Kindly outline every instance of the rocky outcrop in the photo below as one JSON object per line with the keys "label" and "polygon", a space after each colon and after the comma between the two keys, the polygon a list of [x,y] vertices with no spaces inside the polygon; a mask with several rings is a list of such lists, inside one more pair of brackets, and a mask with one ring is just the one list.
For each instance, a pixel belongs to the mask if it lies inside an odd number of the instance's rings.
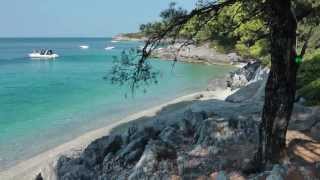
{"label": "rocky outcrop", "polygon": [[147,38],[138,33],[128,33],[126,34],[119,34],[113,37],[112,39],[115,41],[143,41],[147,40]]}
{"label": "rocky outcrop", "polygon": [[268,79],[263,79],[265,80],[261,80],[254,82],[253,82],[242,88],[238,90],[238,91],[231,95],[226,98],[226,101],[236,103],[246,102],[255,101],[262,101],[264,100],[266,81]]}
{"label": "rocky outcrop", "polygon": [[128,179],[131,180],[137,180],[146,179],[144,180],[153,179],[170,179],[170,176],[176,173],[177,171],[175,165],[175,161],[177,157],[177,153],[174,147],[160,140],[150,140],[145,150],[140,159],[135,166],[132,171]]}
{"label": "rocky outcrop", "polygon": [[[251,131],[256,128],[257,122],[249,119],[244,120],[230,119],[222,119],[218,117],[209,116],[206,112],[194,112],[188,109],[182,118],[179,122],[169,125],[160,130],[149,127],[134,131],[121,136],[107,136],[95,141],[87,147],[79,157],[71,158],[63,156],[58,160],[57,171],[58,179],[67,179],[69,180],[78,179],[169,179],[173,176],[186,177],[196,177],[200,174],[208,174],[214,167],[219,168],[221,164],[220,159],[212,159],[213,156],[223,152],[224,147],[241,143],[248,140],[256,141],[256,131]],[[199,161],[200,164],[193,164],[192,161]],[[202,160],[198,159],[201,155]],[[211,167],[209,168],[200,168],[202,167]]]}
{"label": "rocky outcrop", "polygon": [[156,49],[153,53],[152,56],[158,58],[168,60],[176,60],[184,62],[192,63],[213,64],[231,64],[235,63],[240,60],[240,57],[236,55],[238,54],[233,53],[228,55],[217,52],[215,49],[209,47],[209,44],[205,44],[201,46],[190,45],[181,48],[182,43],[177,43],[173,45],[169,45],[168,47],[160,48]]}
{"label": "rocky outcrop", "polygon": [[91,143],[78,158],[70,158],[63,156],[60,158],[57,164],[57,175],[59,179],[63,179],[67,180],[74,179],[94,179],[97,171],[101,169],[101,165],[104,160],[104,158],[116,152],[121,148],[122,142],[121,136],[106,136],[108,137],[103,137]]}
{"label": "rocky outcrop", "polygon": [[[224,89],[231,88],[231,90],[242,89],[242,90],[243,91],[239,93],[245,96],[247,97],[240,97],[239,101],[238,99],[231,100],[231,102],[236,101],[236,102],[245,100],[248,97],[254,95],[252,90],[256,90],[260,88],[261,89],[260,87],[264,88],[269,72],[269,68],[265,67],[263,67],[259,61],[251,60],[251,61],[241,68],[228,74],[228,75],[223,78],[215,79],[213,79],[209,81],[207,90],[213,91],[218,90]],[[243,94],[247,91],[247,96]],[[260,96],[265,96],[262,94],[260,94]]]}
{"label": "rocky outcrop", "polygon": [[228,88],[229,86],[232,90],[244,87],[251,82],[255,82],[257,81],[266,79],[268,74],[268,70],[267,68],[263,68],[260,62],[258,61],[250,61],[248,64],[243,67],[239,69],[234,72],[230,73],[228,81]]}

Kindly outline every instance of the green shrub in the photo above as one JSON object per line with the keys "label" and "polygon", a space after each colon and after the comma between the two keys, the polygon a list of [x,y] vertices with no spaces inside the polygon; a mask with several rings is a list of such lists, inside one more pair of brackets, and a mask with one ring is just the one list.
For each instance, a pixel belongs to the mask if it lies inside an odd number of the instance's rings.
{"label": "green shrub", "polygon": [[301,88],[306,85],[310,83],[319,78],[320,78],[320,54],[314,54],[313,57],[304,61],[301,66],[298,73],[298,88]]}
{"label": "green shrub", "polygon": [[297,79],[298,95],[302,96],[303,97],[307,100],[306,104],[309,105],[320,105],[320,54],[318,53],[312,56],[308,56],[312,58],[305,60],[307,61],[303,62],[300,68]]}
{"label": "green shrub", "polygon": [[304,97],[307,101],[306,100],[306,105],[320,105],[320,78],[316,80],[315,80],[298,90],[298,94]]}

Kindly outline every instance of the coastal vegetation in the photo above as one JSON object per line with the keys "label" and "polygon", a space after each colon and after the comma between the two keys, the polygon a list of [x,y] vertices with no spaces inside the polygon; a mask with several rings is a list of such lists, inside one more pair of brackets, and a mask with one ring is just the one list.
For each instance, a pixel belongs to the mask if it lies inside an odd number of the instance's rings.
{"label": "coastal vegetation", "polygon": [[[259,12],[252,12],[252,5],[248,6],[243,6],[241,2],[237,2],[222,9],[217,17],[208,20],[203,21],[200,16],[195,16],[186,23],[177,34],[168,34],[167,37],[174,37],[182,39],[191,40],[196,44],[210,43],[210,47],[222,53],[228,53],[235,52],[245,58],[259,59],[265,66],[271,66],[270,55],[270,42],[267,35],[269,30],[264,15]],[[320,104],[320,100],[317,96],[319,89],[316,79],[319,77],[317,71],[320,67],[318,62],[320,61],[319,56],[320,53],[318,49],[320,46],[320,27],[317,27],[314,20],[316,16],[306,18],[302,18],[299,22],[297,38],[298,40],[297,49],[302,49],[303,43],[298,42],[303,42],[308,38],[308,48],[301,69],[298,73],[298,94],[306,99],[306,105],[315,105]],[[144,37],[150,37],[160,29],[165,29],[167,21],[165,15],[174,10],[176,4],[172,2],[168,10],[162,12],[161,14],[162,20],[141,25],[139,35],[143,34]],[[302,13],[307,8],[311,6],[316,6],[316,2],[301,0],[297,1],[293,1],[293,7],[298,13]],[[312,26],[312,33],[310,37],[308,37],[308,32]],[[201,1],[197,6],[201,7]],[[176,11],[183,11],[182,8]],[[198,29],[200,25],[202,28]]]}
{"label": "coastal vegetation", "polygon": [[[312,49],[310,40],[314,35],[318,33],[317,28],[320,18],[319,14],[320,2],[309,0],[285,0],[281,1],[273,0],[262,1],[250,0],[243,1],[239,0],[226,0],[222,1],[199,1],[197,6],[190,12],[176,7],[174,3],[170,4],[169,8],[161,13],[162,21],[148,24],[142,25],[140,29],[148,38],[144,47],[138,56],[134,56],[134,62],[129,74],[124,74],[124,71],[120,71],[121,77],[130,83],[133,89],[141,81],[145,82],[149,79],[144,78],[146,74],[153,74],[148,65],[147,60],[153,50],[157,48],[165,38],[170,38],[173,44],[178,38],[183,38],[186,42],[182,46],[192,43],[199,43],[207,41],[211,41],[222,47],[227,51],[235,50],[243,56],[253,57],[265,59],[270,62],[270,74],[267,82],[265,98],[262,115],[262,122],[259,129],[260,138],[256,156],[247,171],[254,171],[263,169],[269,164],[278,163],[284,155],[284,150],[286,146],[286,133],[293,109],[293,105],[296,99],[296,84],[298,71],[300,64],[300,60],[311,55],[317,47],[317,42]],[[309,83],[308,85],[302,84],[301,93],[313,97],[315,93],[310,93],[319,86],[318,80],[314,78],[309,79],[302,76],[309,74],[302,71],[300,75],[307,80],[302,82]],[[304,65],[306,69],[309,65]]]}

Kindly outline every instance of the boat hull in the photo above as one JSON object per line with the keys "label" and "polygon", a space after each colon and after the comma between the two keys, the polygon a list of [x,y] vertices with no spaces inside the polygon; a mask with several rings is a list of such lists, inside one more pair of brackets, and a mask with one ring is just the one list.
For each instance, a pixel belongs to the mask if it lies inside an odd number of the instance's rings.
{"label": "boat hull", "polygon": [[31,58],[40,59],[50,59],[57,58],[60,56],[58,54],[44,55],[43,55],[36,53],[33,53],[29,54],[30,59]]}

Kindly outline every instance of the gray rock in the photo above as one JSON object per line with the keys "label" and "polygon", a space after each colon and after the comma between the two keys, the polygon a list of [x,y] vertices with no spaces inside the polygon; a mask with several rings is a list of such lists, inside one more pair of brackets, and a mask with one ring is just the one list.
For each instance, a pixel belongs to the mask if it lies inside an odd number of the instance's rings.
{"label": "gray rock", "polygon": [[316,140],[320,140],[320,121],[318,122],[312,127],[310,133],[311,131],[311,136]]}
{"label": "gray rock", "polygon": [[318,108],[312,108],[303,106],[299,104],[295,104],[294,107],[289,126],[289,129],[301,131],[310,131],[313,126],[317,123],[320,118],[320,109]]}
{"label": "gray rock", "polygon": [[[119,158],[126,162],[130,162],[134,159],[139,159],[138,155],[139,156],[141,156],[149,140],[154,139],[158,136],[159,132],[153,128],[149,127],[147,127],[140,131],[130,137],[130,143],[123,148],[119,153]],[[130,153],[134,152],[136,153],[132,154]],[[130,155],[131,154],[131,156],[127,156]],[[129,157],[130,159],[127,158]]]}
{"label": "gray rock", "polygon": [[[158,168],[159,166],[162,161],[166,161],[173,162],[171,161],[177,158],[177,156],[176,152],[174,148],[168,144],[158,140],[151,140],[148,144],[141,158],[134,168],[132,173],[131,174],[128,179],[130,180],[149,179],[163,179],[163,177],[169,177],[170,173],[173,169],[165,169],[159,170]],[[173,166],[168,165],[166,166],[162,166],[160,167],[169,168]]]}
{"label": "gray rock", "polygon": [[147,127],[143,128],[143,129],[139,131],[137,130],[133,133],[132,134],[129,139],[129,142],[138,138],[144,137],[148,137],[152,139],[157,137],[159,133],[159,130],[158,130],[153,127]]}
{"label": "gray rock", "polygon": [[128,179],[129,175],[131,174],[131,170],[137,163],[142,157],[142,155],[145,151],[147,145],[150,140],[158,138],[159,131],[154,129],[155,128],[147,127],[141,130],[135,130],[131,132],[133,133],[128,133],[125,138],[128,144],[124,144],[121,149],[114,155],[109,153],[105,158],[103,164],[103,171],[100,179],[107,179],[105,180],[114,179]]}
{"label": "gray rock", "polygon": [[[262,80],[256,82],[249,84],[249,85],[238,90],[238,91],[231,95],[226,98],[226,101],[229,102],[238,103],[253,100],[258,100],[262,101],[264,97],[264,89],[266,81]],[[263,90],[260,90],[261,89]]]}
{"label": "gray rock", "polygon": [[78,158],[79,159],[73,159],[63,156],[59,158],[57,166],[57,176],[59,180],[79,180],[77,179],[83,180],[87,180],[94,179],[94,171],[89,168],[84,162],[84,161]]}
{"label": "gray rock", "polygon": [[127,131],[123,136],[124,142],[124,144],[126,144],[130,143],[130,139],[132,139],[132,136],[136,134],[138,131],[138,127],[135,125],[133,125],[129,127]]}
{"label": "gray rock", "polygon": [[160,135],[159,136],[159,137],[162,141],[171,145],[175,147],[178,147],[182,142],[183,144],[183,138],[182,133],[178,132],[179,131],[175,128],[171,126],[168,127],[161,131]]}
{"label": "gray rock", "polygon": [[183,119],[179,121],[178,122],[178,126],[180,131],[182,131],[183,135],[188,136],[189,136],[193,135],[196,128],[201,124],[203,120],[207,119],[208,116],[206,112],[205,111],[195,112],[194,112],[190,109],[189,109],[184,112]]}
{"label": "gray rock", "polygon": [[76,165],[62,176],[60,176],[59,180],[91,180],[95,179],[95,173],[87,168],[83,165]]}
{"label": "gray rock", "polygon": [[287,172],[287,168],[283,166],[278,165],[274,165],[273,169],[272,170],[268,176],[266,180],[284,180],[285,175],[286,177]]}
{"label": "gray rock", "polygon": [[217,144],[232,138],[235,132],[233,129],[229,128],[228,120],[224,120],[220,121],[212,118],[203,121],[203,122],[199,128],[197,128],[195,137],[197,144],[202,144],[206,146],[209,146],[213,144],[217,145]]}
{"label": "gray rock", "polygon": [[[218,52],[214,49],[209,47],[210,46],[209,44],[205,44],[201,46],[190,45],[181,48],[182,43],[177,43],[164,48],[160,48],[153,51],[152,55],[153,57],[157,57],[161,59],[168,59],[172,60],[176,59],[179,61],[194,63],[204,63],[208,64],[217,63],[230,63],[230,61],[227,55]],[[179,49],[180,49],[178,55],[177,52],[178,48]]]}
{"label": "gray rock", "polygon": [[107,137],[103,137],[92,142],[84,151],[81,156],[82,159],[91,166],[94,166],[103,162],[105,156],[109,153],[114,153],[118,151],[121,147],[122,143],[122,139],[121,136],[110,136],[112,137],[105,136]]}
{"label": "gray rock", "polygon": [[242,68],[241,68],[234,72],[230,73],[230,77],[228,82],[228,88],[229,86],[232,90],[240,88],[246,86],[248,83],[249,82],[255,79],[257,74],[260,74],[259,70],[260,70],[261,63],[258,61],[251,61],[253,62],[249,62],[247,65]]}
{"label": "gray rock", "polygon": [[229,87],[233,90],[243,87],[249,82],[246,77],[245,74],[234,74],[230,76],[232,77],[231,78],[228,83],[228,87]]}
{"label": "gray rock", "polygon": [[205,111],[195,112],[194,112],[190,109],[188,110],[184,113],[184,120],[189,121],[192,127],[195,128],[204,120],[208,118],[208,116],[206,112]]}

